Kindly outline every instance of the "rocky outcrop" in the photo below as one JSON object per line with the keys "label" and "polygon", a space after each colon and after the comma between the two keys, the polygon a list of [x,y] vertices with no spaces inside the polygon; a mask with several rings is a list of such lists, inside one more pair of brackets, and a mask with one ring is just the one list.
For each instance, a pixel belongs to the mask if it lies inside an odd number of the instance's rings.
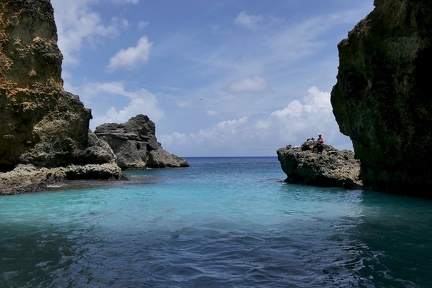
{"label": "rocky outcrop", "polygon": [[347,150],[337,150],[329,145],[324,145],[324,149],[322,153],[312,152],[312,148],[315,142],[307,141],[299,147],[293,147],[289,146],[278,149],[277,153],[282,169],[287,175],[286,182],[318,186],[333,187],[340,187],[352,189],[358,189],[362,187],[362,183],[359,178],[360,168],[360,164],[358,160],[354,158],[354,152]]}
{"label": "rocky outcrop", "polygon": [[375,9],[350,32],[347,38],[338,44],[340,61],[337,83],[332,90],[331,99],[335,116],[341,131],[352,139],[356,157],[361,160],[361,177],[366,187],[377,190],[421,196],[432,197],[432,170],[430,166],[432,159],[431,147],[432,139],[432,98],[430,94],[430,75],[429,70],[432,65],[432,2],[421,0],[383,0],[375,2]]}
{"label": "rocky outcrop", "polygon": [[5,195],[46,190],[51,186],[55,186],[57,187],[63,185],[65,181],[70,180],[84,179],[111,180],[127,180],[118,166],[114,163],[107,163],[103,164],[71,165],[66,167],[48,168],[37,168],[32,165],[17,165],[14,170],[4,173],[0,173],[0,195]]}
{"label": "rocky outcrop", "polygon": [[115,161],[115,156],[110,147],[101,141],[89,131],[89,121],[92,117],[90,110],[85,108],[78,96],[64,91],[61,76],[62,55],[57,46],[57,35],[52,6],[49,0],[1,0],[0,5],[0,172],[10,171],[19,164],[30,164],[40,167],[55,167],[72,165],[99,164]]}
{"label": "rocky outcrop", "polygon": [[155,134],[155,124],[146,115],[137,115],[124,124],[117,124],[113,123],[100,125],[95,130],[95,134],[101,139],[107,142],[113,150],[117,158],[117,164],[123,169],[139,169],[154,168],[177,167],[189,167],[188,162],[181,158],[169,153],[162,148],[160,143],[158,143]]}

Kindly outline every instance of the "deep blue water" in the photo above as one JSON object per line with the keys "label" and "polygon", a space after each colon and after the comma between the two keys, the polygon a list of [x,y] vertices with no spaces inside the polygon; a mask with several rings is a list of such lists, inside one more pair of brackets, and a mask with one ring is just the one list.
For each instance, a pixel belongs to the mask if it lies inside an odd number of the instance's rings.
{"label": "deep blue water", "polygon": [[432,287],[432,201],[359,190],[352,191],[336,188],[321,188],[287,184],[282,181],[285,177],[276,158],[188,158],[191,168],[129,172],[131,179],[128,183],[113,183],[82,189],[73,189],[0,197],[0,287]]}

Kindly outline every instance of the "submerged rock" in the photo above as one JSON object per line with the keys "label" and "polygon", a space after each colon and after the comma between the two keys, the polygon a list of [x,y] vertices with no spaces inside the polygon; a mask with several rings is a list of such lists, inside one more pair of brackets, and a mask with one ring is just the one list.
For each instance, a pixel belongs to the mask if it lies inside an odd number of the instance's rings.
{"label": "submerged rock", "polygon": [[361,177],[366,187],[375,190],[419,196],[432,197],[432,170],[430,166],[432,159],[431,147],[432,139],[432,98],[430,94],[430,77],[429,70],[432,65],[432,2],[416,0],[382,0],[374,2],[375,9],[348,34],[348,38],[338,44],[340,62],[337,82],[331,93],[333,111],[342,133],[351,138],[356,156],[361,162]]}
{"label": "submerged rock", "polygon": [[115,153],[117,158],[117,164],[123,169],[139,169],[154,168],[177,167],[188,167],[189,165],[187,161],[175,155],[169,153],[163,149],[160,143],[158,143],[155,134],[155,126],[154,122],[150,120],[148,116],[140,114],[132,118],[128,122],[121,124],[109,123],[98,126],[95,130],[95,134],[101,139],[107,142]]}
{"label": "submerged rock", "polygon": [[299,147],[295,147],[289,146],[278,149],[277,153],[281,166],[282,170],[286,173],[287,177],[286,182],[318,186],[335,187],[340,187],[354,189],[362,188],[362,183],[359,178],[360,168],[360,164],[358,160],[354,158],[354,152],[347,150],[337,150],[329,145],[324,145],[324,149],[322,153],[316,153],[311,151],[315,142],[307,141]]}

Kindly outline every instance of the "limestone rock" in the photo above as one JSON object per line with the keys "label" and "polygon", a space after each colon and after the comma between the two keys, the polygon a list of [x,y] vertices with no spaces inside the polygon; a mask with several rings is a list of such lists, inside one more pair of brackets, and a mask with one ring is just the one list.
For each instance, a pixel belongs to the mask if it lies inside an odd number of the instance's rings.
{"label": "limestone rock", "polygon": [[117,159],[117,164],[123,169],[140,169],[153,168],[176,167],[188,167],[189,165],[185,160],[164,150],[157,141],[155,134],[155,124],[146,116],[141,114],[131,118],[128,122],[121,124],[109,123],[98,126],[95,130],[96,135],[108,143],[116,155]]}
{"label": "limestone rock", "polygon": [[430,94],[430,75],[429,70],[432,65],[432,2],[421,0],[384,0],[375,2],[375,9],[350,32],[347,38],[338,44],[340,63],[337,82],[332,91],[331,98],[334,114],[342,133],[349,136],[352,140],[356,156],[361,162],[361,177],[366,187],[377,190],[421,196],[432,197],[432,170],[430,166],[432,159],[431,147],[432,139],[432,98]]}
{"label": "limestone rock", "polygon": [[0,6],[0,83],[8,88],[37,90],[42,92],[48,87],[61,88],[63,84],[61,77],[61,73],[62,55],[57,45],[57,32],[54,20],[53,9],[49,0],[1,0]]}
{"label": "limestone rock", "polygon": [[9,171],[19,164],[32,164],[39,167],[49,167],[66,166],[72,164],[93,164],[110,162],[115,160],[115,156],[108,146],[89,134],[89,122],[92,117],[90,110],[85,108],[78,96],[64,91],[61,76],[62,55],[57,46],[57,33],[54,20],[53,9],[49,0],[1,0],[0,5],[0,171]]}
{"label": "limestone rock", "polygon": [[154,168],[165,168],[169,167],[173,168],[178,167],[187,167],[189,166],[188,162],[181,158],[173,154],[171,154],[165,150],[161,148],[155,150],[151,150],[148,155],[147,163],[147,167]]}
{"label": "limestone rock", "polygon": [[287,174],[286,182],[311,185],[317,186],[353,188],[361,188],[363,183],[359,180],[360,164],[358,160],[354,158],[354,152],[347,150],[337,150],[329,145],[324,145],[324,151],[320,154],[312,152],[313,142],[306,142],[299,147],[284,147],[277,150],[277,154],[283,171]]}
{"label": "limestone rock", "polygon": [[45,190],[51,185],[61,185],[68,180],[88,179],[107,180],[127,180],[118,166],[114,163],[106,163],[104,164],[71,165],[66,167],[48,168],[37,168],[32,165],[25,165],[21,164],[16,166],[14,170],[4,173],[0,173],[0,195],[21,194],[19,193],[35,192]]}

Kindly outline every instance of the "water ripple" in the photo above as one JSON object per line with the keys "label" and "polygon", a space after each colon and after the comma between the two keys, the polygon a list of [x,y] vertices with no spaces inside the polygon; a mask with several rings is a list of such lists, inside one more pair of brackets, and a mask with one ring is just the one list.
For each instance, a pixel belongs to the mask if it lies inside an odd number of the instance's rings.
{"label": "water ripple", "polygon": [[0,287],[229,287],[432,287],[429,274],[432,269],[432,203],[363,191],[345,191],[341,189],[307,187],[266,180],[276,179],[280,168],[268,159],[252,159],[230,160],[217,159],[209,164],[206,159],[192,163],[191,169],[133,172],[134,180],[126,185],[94,186],[90,188],[0,198]]}

